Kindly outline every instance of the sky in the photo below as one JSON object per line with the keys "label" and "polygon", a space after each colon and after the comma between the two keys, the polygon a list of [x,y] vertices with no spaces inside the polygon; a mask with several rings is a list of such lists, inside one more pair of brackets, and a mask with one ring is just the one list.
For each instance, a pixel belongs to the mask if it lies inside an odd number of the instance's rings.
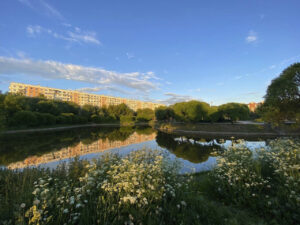
{"label": "sky", "polygon": [[229,0],[225,1],[219,0],[202,1],[196,0],[153,0],[149,1],[135,0],[112,0],[108,1],[92,0],[74,0],[70,1],[54,0],[0,0],[0,90],[6,93],[10,82],[17,82],[128,98],[167,104],[195,99],[217,105],[229,102],[238,102],[245,103],[262,101],[270,81],[280,75],[283,69],[295,62],[300,62],[300,0]]}

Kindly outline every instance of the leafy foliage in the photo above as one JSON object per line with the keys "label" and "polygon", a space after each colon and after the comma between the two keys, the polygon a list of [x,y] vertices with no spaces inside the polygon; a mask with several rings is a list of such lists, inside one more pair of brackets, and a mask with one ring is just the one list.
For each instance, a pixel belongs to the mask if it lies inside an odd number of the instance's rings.
{"label": "leafy foliage", "polygon": [[268,87],[267,92],[265,96],[265,102],[260,111],[263,118],[267,121],[277,125],[281,123],[285,120],[293,120],[300,123],[300,63],[295,63],[286,68],[278,77],[274,79]]}

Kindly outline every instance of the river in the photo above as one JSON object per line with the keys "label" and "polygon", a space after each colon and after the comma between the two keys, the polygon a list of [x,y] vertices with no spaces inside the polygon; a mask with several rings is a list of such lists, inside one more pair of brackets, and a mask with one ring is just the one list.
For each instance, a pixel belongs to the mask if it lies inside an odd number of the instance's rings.
{"label": "river", "polygon": [[[216,164],[216,156],[212,153],[222,151],[239,142],[232,138],[217,138],[212,137],[208,138],[191,138],[184,136],[167,134],[159,132],[148,126],[140,126],[138,127],[103,127],[74,129],[59,131],[19,134],[8,134],[0,136],[0,167],[11,169],[21,169],[28,167],[54,168],[61,163],[67,163],[77,157],[81,159],[91,160],[100,156],[108,152],[125,155],[131,152],[142,148],[159,150],[169,155],[172,160],[178,160],[182,165],[182,172],[210,170]],[[254,149],[260,147],[264,147],[268,145],[269,139],[264,140],[257,137],[251,137],[251,139],[246,139],[244,143],[248,148]]]}

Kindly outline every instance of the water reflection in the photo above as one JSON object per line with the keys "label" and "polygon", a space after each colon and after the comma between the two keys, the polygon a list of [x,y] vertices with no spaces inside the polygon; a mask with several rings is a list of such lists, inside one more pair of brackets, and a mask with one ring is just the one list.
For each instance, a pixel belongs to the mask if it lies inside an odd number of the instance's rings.
{"label": "water reflection", "polygon": [[191,139],[186,137],[171,135],[160,132],[157,133],[156,140],[157,143],[160,147],[168,149],[171,152],[176,155],[177,158],[181,158],[193,163],[199,163],[207,161],[213,151],[219,151],[223,149],[220,145],[216,144],[214,140],[205,139],[201,138],[195,138]]}
{"label": "water reflection", "polygon": [[139,128],[129,127],[113,128],[103,127],[96,129],[91,129],[73,130],[61,132],[37,134],[33,135],[25,135],[3,136],[0,139],[0,165],[3,165],[10,169],[23,168],[27,166],[36,166],[38,165],[52,162],[92,153],[102,152],[111,149],[118,148],[138,143],[154,140],[156,135],[154,130],[150,127]]}
{"label": "water reflection", "polygon": [[[135,150],[145,147],[153,149],[159,149],[170,152],[171,158],[177,158],[182,162],[184,167],[192,167],[199,171],[210,169],[215,164],[216,158],[214,152],[220,152],[225,150],[234,144],[238,144],[237,140],[230,137],[219,138],[208,136],[203,136],[200,138],[196,136],[186,136],[172,135],[160,132],[156,132],[152,127],[142,127],[109,127],[87,128],[51,132],[28,134],[8,135],[0,136],[0,165],[11,169],[22,168],[29,166],[36,166],[41,165],[53,168],[62,161],[77,156],[81,158],[90,159],[97,157],[105,151],[111,151],[123,155]],[[246,146],[251,149],[267,146],[268,142],[259,138],[251,137],[245,141]]]}

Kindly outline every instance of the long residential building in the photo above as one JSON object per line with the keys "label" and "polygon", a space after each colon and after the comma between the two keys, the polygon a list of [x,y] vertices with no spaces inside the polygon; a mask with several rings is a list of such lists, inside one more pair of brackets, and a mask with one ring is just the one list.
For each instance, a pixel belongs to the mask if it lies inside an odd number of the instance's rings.
{"label": "long residential building", "polygon": [[150,102],[146,102],[138,100],[108,96],[95,94],[86,93],[78,91],[53,88],[47,87],[43,87],[39,85],[34,85],[12,82],[11,81],[9,88],[9,93],[17,93],[22,94],[29,97],[38,97],[42,95],[48,99],[66,101],[70,101],[75,103],[81,106],[88,104],[88,105],[92,105],[100,107],[106,107],[110,105],[117,105],[123,103],[135,111],[139,109],[149,108],[154,110],[156,108],[164,105],[162,104],[154,103]]}

